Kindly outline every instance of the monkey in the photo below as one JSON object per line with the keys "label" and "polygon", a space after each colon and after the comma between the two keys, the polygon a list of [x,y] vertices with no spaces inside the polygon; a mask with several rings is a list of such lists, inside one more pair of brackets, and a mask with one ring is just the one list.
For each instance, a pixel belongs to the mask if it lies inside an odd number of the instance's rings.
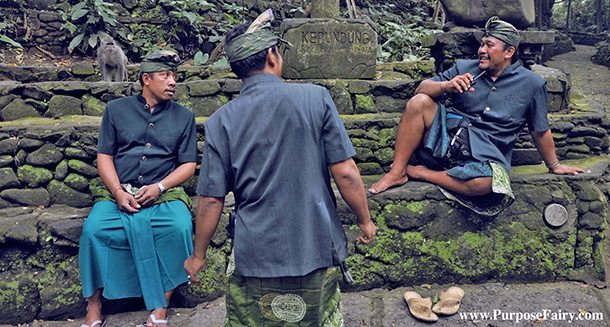
{"label": "monkey", "polygon": [[116,43],[113,38],[110,37],[101,39],[101,44],[97,51],[97,61],[101,72],[102,80],[108,82],[121,82],[126,81],[128,77],[127,68],[127,64],[128,60],[122,49]]}

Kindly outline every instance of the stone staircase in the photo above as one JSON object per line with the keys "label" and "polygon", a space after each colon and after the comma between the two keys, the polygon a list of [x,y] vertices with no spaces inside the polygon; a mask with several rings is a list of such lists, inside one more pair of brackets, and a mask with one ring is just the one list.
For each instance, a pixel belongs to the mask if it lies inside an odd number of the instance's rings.
{"label": "stone staircase", "polygon": [[[377,241],[371,247],[350,244],[351,257],[347,261],[356,284],[343,286],[347,290],[364,290],[379,287],[396,287],[426,283],[479,283],[489,281],[512,281],[605,280],[606,268],[604,248],[608,217],[610,122],[604,112],[577,110],[558,110],[550,116],[559,159],[580,165],[590,172],[576,176],[555,176],[547,173],[527,133],[521,133],[513,159],[516,166],[511,174],[516,197],[515,203],[492,220],[475,215],[448,199],[433,185],[415,182],[369,198],[371,212],[379,230]],[[0,76],[7,80],[0,83],[0,247],[0,323],[17,323],[40,319],[58,319],[82,315],[84,311],[77,266],[78,240],[82,224],[91,206],[90,186],[100,182],[95,165],[97,135],[104,105],[112,99],[140,91],[138,83],[96,83],[96,68],[79,66],[56,68],[9,67],[0,65]],[[375,80],[306,80],[327,87],[333,97],[357,152],[356,160],[368,186],[389,168],[392,158],[396,127],[405,104],[420,80],[431,76],[433,65],[430,61],[412,64],[397,63],[380,66]],[[219,107],[237,96],[241,82],[225,72],[202,67],[181,68],[177,99],[197,114],[198,148],[202,150],[205,119]],[[229,217],[225,212],[208,254],[209,267],[201,276],[204,282],[200,286],[179,288],[173,299],[174,306],[193,306],[222,294],[230,242],[224,229]],[[552,227],[543,220],[544,208],[551,203],[561,204],[568,209],[568,221],[560,227]],[[351,241],[358,233],[353,217],[343,202],[339,201],[340,216]],[[185,183],[186,192],[195,197],[196,176]],[[132,78],[138,67],[130,67]]]}

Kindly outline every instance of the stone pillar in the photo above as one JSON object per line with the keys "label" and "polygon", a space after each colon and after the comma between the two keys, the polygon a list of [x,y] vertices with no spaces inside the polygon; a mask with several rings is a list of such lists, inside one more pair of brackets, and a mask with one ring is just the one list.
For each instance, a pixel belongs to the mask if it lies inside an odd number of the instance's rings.
{"label": "stone pillar", "polygon": [[311,12],[311,18],[334,18],[339,17],[340,13],[340,0],[312,0],[311,5],[312,5]]}

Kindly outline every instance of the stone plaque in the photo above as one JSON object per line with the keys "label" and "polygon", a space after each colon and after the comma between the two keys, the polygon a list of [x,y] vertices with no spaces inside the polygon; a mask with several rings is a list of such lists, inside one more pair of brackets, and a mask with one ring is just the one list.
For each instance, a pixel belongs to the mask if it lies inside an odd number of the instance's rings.
{"label": "stone plaque", "polygon": [[544,211],[544,217],[546,222],[550,225],[554,227],[559,227],[564,225],[567,221],[568,217],[568,213],[565,207],[559,204],[554,203],[547,206]]}
{"label": "stone plaque", "polygon": [[512,24],[519,29],[524,29],[535,23],[535,11],[534,0],[441,0],[449,18],[459,26],[471,27],[474,25],[483,27],[488,19],[492,16],[498,16],[502,19]]}
{"label": "stone plaque", "polygon": [[326,19],[288,19],[283,21],[280,27],[282,37],[292,43],[293,47],[285,49],[284,55],[283,77],[291,79],[326,79],[333,78],[356,79],[371,79],[375,77],[377,41],[377,34],[366,20]]}

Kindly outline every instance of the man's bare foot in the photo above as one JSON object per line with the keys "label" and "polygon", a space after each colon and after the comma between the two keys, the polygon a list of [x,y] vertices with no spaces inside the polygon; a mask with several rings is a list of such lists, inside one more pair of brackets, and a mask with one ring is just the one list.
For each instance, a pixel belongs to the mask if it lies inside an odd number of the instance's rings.
{"label": "man's bare foot", "polygon": [[426,173],[431,171],[432,170],[423,165],[408,165],[407,168],[407,175],[413,179],[424,180],[424,175],[425,177]]}
{"label": "man's bare foot", "polygon": [[167,315],[167,308],[160,308],[152,311],[147,320],[146,325],[148,327],[164,327],[168,326]]}
{"label": "man's bare foot", "polygon": [[371,186],[368,191],[372,194],[378,194],[387,190],[390,188],[400,186],[408,182],[408,176],[405,174],[396,174],[391,170],[382,177],[382,178]]}
{"label": "man's bare foot", "polygon": [[[100,327],[102,321],[101,302],[99,302],[89,301],[87,305],[87,313],[85,318],[84,325],[94,327]],[[97,325],[93,323],[98,322]]]}

